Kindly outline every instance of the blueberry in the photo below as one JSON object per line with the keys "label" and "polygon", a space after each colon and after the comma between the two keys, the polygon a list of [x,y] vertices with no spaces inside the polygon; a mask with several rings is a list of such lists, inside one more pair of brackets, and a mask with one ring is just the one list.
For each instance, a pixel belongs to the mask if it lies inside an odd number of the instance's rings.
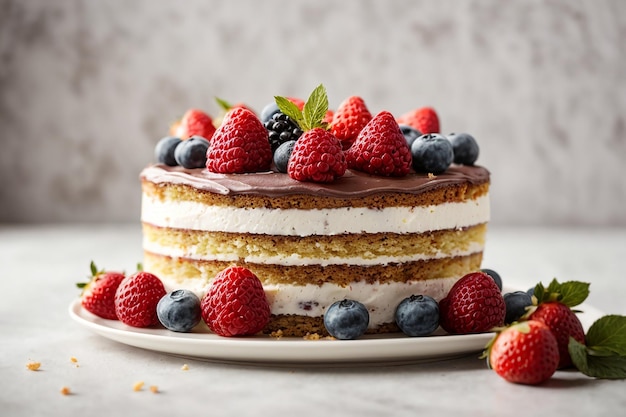
{"label": "blueberry", "polygon": [[525,307],[532,305],[532,301],[531,297],[527,292],[523,291],[514,291],[516,292],[507,293],[503,296],[505,303],[506,307],[505,324],[509,324],[519,319],[526,311]]}
{"label": "blueberry", "polygon": [[453,162],[457,164],[469,165],[473,165],[478,158],[479,152],[479,147],[474,137],[466,133],[453,133],[447,136],[448,139],[452,144],[454,156]]}
{"label": "blueberry", "polygon": [[296,142],[295,140],[291,140],[283,143],[278,147],[274,153],[273,160],[277,170],[282,173],[287,173],[287,169],[289,158],[292,152]]}
{"label": "blueberry", "polygon": [[326,329],[330,335],[338,339],[347,340],[356,339],[364,334],[369,324],[369,314],[366,308],[361,302],[345,299],[334,303],[326,310],[323,318]]}
{"label": "blueberry", "polygon": [[193,292],[184,289],[180,289],[167,294],[160,299],[157,305],[157,316],[162,325],[168,329],[175,332],[188,332],[200,322],[201,316],[200,300]]}
{"label": "blueberry", "polygon": [[431,297],[424,295],[412,295],[402,300],[397,307],[395,313],[395,319],[396,323],[403,333],[409,336],[426,336],[432,333],[438,328],[439,322],[439,308],[437,302]]}
{"label": "blueberry", "polygon": [[209,146],[209,141],[200,136],[192,136],[192,137],[181,142],[175,149],[175,158],[177,163],[185,168],[191,169],[192,168],[201,168],[205,167],[207,150]]}
{"label": "blueberry", "polygon": [[280,111],[276,102],[270,102],[263,108],[260,115],[260,119],[263,124],[267,122],[272,119],[272,116]]}
{"label": "blueberry", "polygon": [[534,295],[535,287],[532,287],[530,288],[526,291],[528,295],[532,297]]}
{"label": "blueberry", "polygon": [[176,161],[174,156],[177,145],[181,142],[181,138],[170,136],[166,136],[157,143],[155,147],[155,158],[157,162],[162,163],[169,166],[175,166],[179,164]]}
{"label": "blueberry", "polygon": [[453,160],[454,155],[451,143],[444,136],[437,134],[426,134],[417,138],[411,146],[411,151],[413,159],[413,167],[416,171],[435,174],[439,174],[445,171],[449,167]]}
{"label": "blueberry", "polygon": [[501,278],[499,274],[495,271],[491,269],[484,268],[480,270],[485,273],[491,277],[494,281],[501,291],[503,287],[503,283]]}
{"label": "blueberry", "polygon": [[412,144],[416,139],[422,135],[422,133],[418,130],[408,125],[400,124],[399,126],[401,131],[405,138],[409,147],[410,148]]}

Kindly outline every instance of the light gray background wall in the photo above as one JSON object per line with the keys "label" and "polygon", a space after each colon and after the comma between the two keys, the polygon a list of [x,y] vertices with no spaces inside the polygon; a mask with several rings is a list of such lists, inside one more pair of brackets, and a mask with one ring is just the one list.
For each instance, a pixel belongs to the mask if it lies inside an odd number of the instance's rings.
{"label": "light gray background wall", "polygon": [[349,0],[283,1],[270,0],[190,1],[0,0],[0,222],[138,221],[140,201],[139,171],[152,160],[154,143],[166,133],[169,123],[191,106],[217,113],[214,97],[247,102],[259,111],[275,94],[305,97],[318,83],[325,83],[333,107],[350,95],[362,95],[373,113],[386,109],[396,114],[428,104],[438,109],[444,132],[465,131],[473,134],[482,146],[479,162],[491,170],[493,223],[503,225],[626,225],[626,180],[623,176],[626,150],[626,0],[482,1]]}

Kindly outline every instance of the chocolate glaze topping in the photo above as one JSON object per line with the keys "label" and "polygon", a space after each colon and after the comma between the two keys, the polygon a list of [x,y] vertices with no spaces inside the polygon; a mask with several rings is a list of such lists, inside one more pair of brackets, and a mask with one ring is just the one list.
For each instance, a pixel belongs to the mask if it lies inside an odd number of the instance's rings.
{"label": "chocolate glaze topping", "polygon": [[404,177],[388,177],[374,176],[356,171],[347,170],[344,176],[329,184],[296,181],[285,174],[271,171],[258,173],[236,174],[225,174],[213,173],[204,168],[188,169],[157,164],[145,168],[141,173],[141,179],[155,183],[168,183],[189,185],[195,188],[224,195],[235,194],[244,194],[278,196],[301,194],[321,195],[333,197],[352,198],[362,197],[377,193],[390,192],[419,193],[451,185],[464,183],[481,184],[489,181],[489,172],[485,167],[453,165],[444,173],[431,177],[425,174],[411,173]]}

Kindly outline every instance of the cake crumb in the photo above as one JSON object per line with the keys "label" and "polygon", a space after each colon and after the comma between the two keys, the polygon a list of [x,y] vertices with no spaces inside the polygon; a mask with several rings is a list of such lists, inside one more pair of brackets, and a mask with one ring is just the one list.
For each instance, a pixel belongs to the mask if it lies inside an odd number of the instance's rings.
{"label": "cake crumb", "polygon": [[190,370],[189,369],[189,368],[188,364],[182,364],[184,365],[180,368],[184,371]]}
{"label": "cake crumb", "polygon": [[71,358],[70,356],[70,361],[78,368],[79,366],[77,358],[72,356]]}
{"label": "cake crumb", "polygon": [[71,394],[70,388],[66,386],[63,386],[60,391],[62,395],[66,396]]}
{"label": "cake crumb", "polygon": [[428,173],[428,177],[429,179],[433,179],[436,178],[436,175],[432,173]]}
{"label": "cake crumb", "polygon": [[282,329],[279,329],[270,333],[270,337],[277,339],[281,339],[283,337],[283,333]]}
{"label": "cake crumb", "polygon": [[151,392],[156,394],[156,393],[160,392],[158,390],[158,387],[155,385],[151,385],[149,388]]}
{"label": "cake crumb", "polygon": [[137,381],[133,386],[133,390],[135,391],[139,391],[143,388],[144,384],[144,382],[142,381]]}
{"label": "cake crumb", "polygon": [[38,371],[41,365],[41,362],[29,361],[26,366],[28,370],[34,371]]}
{"label": "cake crumb", "polygon": [[302,337],[306,340],[320,340],[321,338],[319,334],[317,333],[308,333]]}

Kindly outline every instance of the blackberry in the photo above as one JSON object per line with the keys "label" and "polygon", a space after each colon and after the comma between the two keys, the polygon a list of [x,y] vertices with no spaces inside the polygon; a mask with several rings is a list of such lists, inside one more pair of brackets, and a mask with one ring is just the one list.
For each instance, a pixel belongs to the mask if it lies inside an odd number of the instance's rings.
{"label": "blackberry", "polygon": [[297,140],[302,134],[303,132],[297,124],[288,116],[281,112],[277,112],[266,122],[264,124],[265,128],[268,130],[270,143],[272,152],[275,152],[278,147],[283,143],[293,140]]}

